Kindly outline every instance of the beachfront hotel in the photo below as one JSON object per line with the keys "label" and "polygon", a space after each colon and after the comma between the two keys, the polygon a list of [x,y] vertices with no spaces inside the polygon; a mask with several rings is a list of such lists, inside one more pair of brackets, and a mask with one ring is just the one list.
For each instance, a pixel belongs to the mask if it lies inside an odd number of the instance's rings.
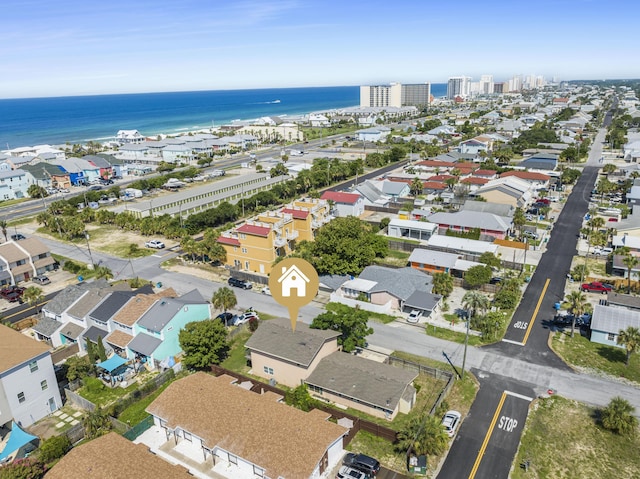
{"label": "beachfront hotel", "polygon": [[400,108],[404,106],[427,106],[430,102],[431,90],[431,86],[429,82],[417,84],[409,84],[391,83],[387,85],[369,85],[360,87],[360,107],[391,107]]}

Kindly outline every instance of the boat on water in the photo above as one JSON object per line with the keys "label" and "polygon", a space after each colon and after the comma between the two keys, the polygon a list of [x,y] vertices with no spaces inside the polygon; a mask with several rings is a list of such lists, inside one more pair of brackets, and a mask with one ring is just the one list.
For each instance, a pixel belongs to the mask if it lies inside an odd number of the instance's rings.
{"label": "boat on water", "polygon": [[279,99],[277,99],[273,101],[271,102],[275,104],[277,103],[281,103],[281,100]]}

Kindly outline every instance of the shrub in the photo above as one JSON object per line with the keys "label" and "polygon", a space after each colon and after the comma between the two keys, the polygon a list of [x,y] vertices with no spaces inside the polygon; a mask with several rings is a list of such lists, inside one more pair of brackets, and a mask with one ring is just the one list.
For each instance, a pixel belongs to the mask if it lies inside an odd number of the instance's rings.
{"label": "shrub", "polygon": [[65,455],[67,451],[69,451],[71,447],[71,443],[69,439],[66,435],[60,435],[58,436],[53,436],[45,440],[40,444],[38,456],[44,463],[50,463],[60,458]]}

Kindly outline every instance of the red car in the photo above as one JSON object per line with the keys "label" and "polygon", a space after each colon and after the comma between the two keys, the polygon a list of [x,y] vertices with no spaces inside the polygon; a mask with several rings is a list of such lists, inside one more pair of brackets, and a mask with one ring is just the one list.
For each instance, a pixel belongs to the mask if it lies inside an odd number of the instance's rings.
{"label": "red car", "polygon": [[612,285],[606,283],[596,282],[589,283],[585,283],[581,285],[581,290],[588,292],[598,292],[603,294],[607,293],[613,289]]}

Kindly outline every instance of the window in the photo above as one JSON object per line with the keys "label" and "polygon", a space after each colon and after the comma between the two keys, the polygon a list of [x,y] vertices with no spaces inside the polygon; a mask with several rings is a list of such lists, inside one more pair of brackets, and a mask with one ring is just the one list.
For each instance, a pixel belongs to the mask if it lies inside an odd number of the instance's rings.
{"label": "window", "polygon": [[19,403],[22,403],[26,401],[24,392],[19,392],[17,396],[19,401]]}
{"label": "window", "polygon": [[612,341],[616,340],[615,339],[615,334],[613,333],[608,333],[607,340]]}
{"label": "window", "polygon": [[265,366],[263,368],[265,374],[273,375],[274,373],[273,369],[269,367]]}
{"label": "window", "polygon": [[245,261],[245,269],[248,270],[249,270],[250,266],[250,262],[249,261]]}
{"label": "window", "polygon": [[33,361],[29,363],[30,372],[32,372],[32,373],[38,370],[38,366],[37,361]]}
{"label": "window", "polygon": [[192,442],[192,437],[191,433],[189,433],[185,431],[183,431],[184,439],[190,442]]}
{"label": "window", "polygon": [[237,465],[238,461],[237,460],[237,456],[229,454],[229,462],[232,464]]}
{"label": "window", "polygon": [[43,391],[47,389],[48,389],[48,385],[46,380],[42,380],[44,381],[41,381],[41,390]]}
{"label": "window", "polygon": [[244,246],[241,250],[243,254],[247,254],[248,252],[247,248],[244,248]]}

